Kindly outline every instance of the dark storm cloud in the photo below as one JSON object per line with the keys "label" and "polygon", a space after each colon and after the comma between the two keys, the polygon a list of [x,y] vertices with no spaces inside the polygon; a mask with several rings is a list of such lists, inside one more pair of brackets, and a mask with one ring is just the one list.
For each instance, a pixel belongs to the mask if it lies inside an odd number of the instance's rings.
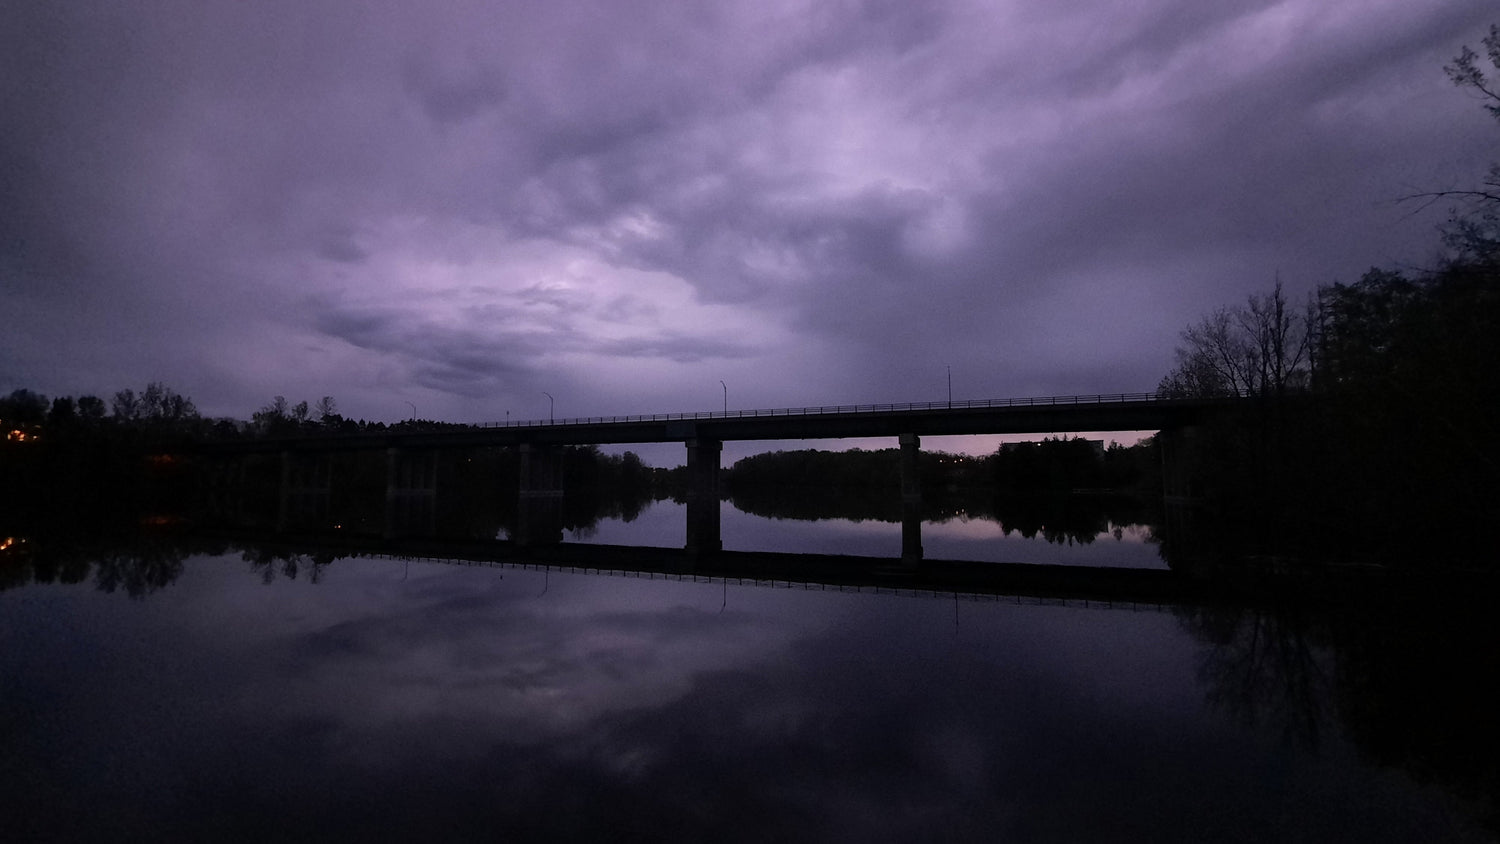
{"label": "dark storm cloud", "polygon": [[1149,389],[1168,365],[1178,329],[1205,311],[1267,287],[1279,271],[1295,295],[1375,266],[1430,261],[1443,208],[1412,214],[1399,196],[1477,177],[1496,146],[1484,115],[1442,78],[1441,66],[1495,17],[1483,1],[1207,4],[1160,1],[1141,5],[853,2],[844,4],[455,4],[436,9],[380,4],[32,4],[6,10],[0,54],[0,282],[7,301],[4,388],[98,392],[149,379],[167,380],[213,411],[243,415],[273,393],[343,394],[341,405],[358,415],[407,390],[451,418],[486,418],[542,383],[572,390],[579,412],[610,413],[626,401],[679,410],[725,378],[748,404],[925,399],[945,365],[961,370],[967,397]]}
{"label": "dark storm cloud", "polygon": [[363,309],[353,312],[327,311],[316,317],[315,326],[318,331],[362,349],[412,362],[410,376],[418,383],[439,390],[467,395],[476,395],[493,388],[504,378],[524,372],[534,359],[546,353],[549,335],[527,331],[509,332],[497,326],[482,331],[472,327],[451,327],[416,321],[405,309],[392,308],[374,311]]}
{"label": "dark storm cloud", "polygon": [[599,353],[613,357],[646,358],[662,358],[678,362],[697,362],[714,359],[750,357],[750,350],[731,341],[716,340],[685,336],[666,336],[654,338],[633,338],[602,343],[595,346]]}
{"label": "dark storm cloud", "polygon": [[[530,380],[530,373],[542,367],[545,358],[576,353],[609,358],[696,362],[711,358],[744,358],[751,350],[731,340],[680,334],[670,332],[610,339],[571,329],[563,317],[541,327],[521,309],[492,304],[459,308],[442,321],[415,317],[411,305],[378,308],[319,305],[313,323],[318,332],[356,347],[413,363],[410,376],[418,383],[436,390],[477,397],[513,382]],[[552,291],[524,290],[516,297],[525,303],[571,307],[573,301]]]}

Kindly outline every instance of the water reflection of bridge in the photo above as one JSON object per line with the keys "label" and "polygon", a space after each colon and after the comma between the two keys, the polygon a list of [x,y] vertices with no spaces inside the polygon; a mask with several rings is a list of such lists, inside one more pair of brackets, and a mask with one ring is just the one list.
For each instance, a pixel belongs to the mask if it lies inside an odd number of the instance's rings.
{"label": "water reflection of bridge", "polygon": [[[917,470],[921,436],[978,435],[1123,430],[1181,431],[1226,405],[1226,400],[1167,399],[1148,392],[1123,394],[968,401],[844,406],[583,418],[452,427],[435,430],[405,429],[355,433],[319,433],[208,445],[202,450],[217,454],[280,453],[282,462],[281,501],[327,492],[330,485],[322,455],[351,450],[385,450],[387,523],[398,524],[401,510],[415,502],[430,508],[436,494],[435,454],[441,451],[497,447],[516,448],[520,456],[520,523],[517,538],[524,545],[544,545],[560,540],[560,499],[564,495],[560,453],[567,446],[683,442],[688,479],[686,549],[697,556],[721,551],[719,473],[724,441],[894,437],[899,441],[903,526],[902,557],[908,561],[921,559],[921,491]],[[1163,466],[1170,483],[1172,455],[1169,447]]]}
{"label": "water reflection of bridge", "polygon": [[[1168,570],[926,559],[918,564],[910,560],[839,555],[730,551],[704,556],[679,548],[570,544],[528,547],[506,540],[389,539],[345,534],[272,535],[230,530],[206,535],[281,559],[304,557],[325,561],[346,558],[380,558],[520,570],[557,571],[599,575],[810,589],[1009,600],[1020,603],[1154,609],[1183,605],[1252,605],[1285,599],[1288,582],[1284,576],[1271,577],[1243,571],[1210,579]],[[1352,583],[1348,573],[1324,581],[1321,575],[1299,578],[1294,591],[1300,601],[1317,601],[1327,585],[1343,591]]]}
{"label": "water reflection of bridge", "polygon": [[900,580],[889,578],[873,583],[826,583],[818,580],[718,574],[682,573],[603,568],[578,565],[472,560],[455,558],[372,555],[372,559],[442,565],[487,567],[507,571],[522,571],[598,577],[612,577],[745,587],[883,595],[978,602],[993,602],[1032,606],[1055,606],[1159,612],[1169,611],[1178,604],[1160,601],[1145,602],[1118,598],[1105,599],[1062,595],[1033,595],[1016,592],[967,590],[933,584],[920,587],[902,585]]}

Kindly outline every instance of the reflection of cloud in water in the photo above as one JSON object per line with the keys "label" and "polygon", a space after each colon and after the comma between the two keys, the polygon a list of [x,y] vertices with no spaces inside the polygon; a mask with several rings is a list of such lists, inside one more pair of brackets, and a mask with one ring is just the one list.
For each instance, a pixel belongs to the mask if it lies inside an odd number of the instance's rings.
{"label": "reflection of cloud in water", "polygon": [[[340,725],[329,742],[356,755],[366,736],[400,725],[421,726],[453,751],[501,741],[526,744],[547,741],[610,713],[660,706],[687,693],[699,673],[730,663],[756,662],[769,658],[806,629],[739,608],[759,603],[736,594],[723,611],[728,596],[719,585],[651,582],[630,578],[513,570],[504,572],[504,589],[474,590],[476,578],[500,579],[498,571],[453,571],[449,577],[424,576],[418,588],[364,606],[348,607],[327,625],[295,635],[281,669],[310,718],[320,711]],[[263,712],[272,702],[253,699],[243,701],[246,714]]]}
{"label": "reflection of cloud in water", "polygon": [[[137,838],[179,827],[209,838],[289,839],[483,838],[500,828],[521,839],[588,839],[636,829],[656,840],[1098,840],[1100,830],[1119,830],[1116,840],[1346,839],[1423,841],[1442,817],[1423,794],[1358,763],[1336,735],[1324,754],[1306,754],[1282,744],[1276,731],[1229,722],[1206,706],[1195,678],[1202,647],[1173,614],[879,595],[417,564],[340,559],[317,585],[279,580],[265,587],[239,563],[190,565],[176,585],[141,604],[87,589],[0,593],[0,631],[31,645],[0,652],[1,710],[14,719],[17,804],[36,808],[31,816],[84,824],[82,838]],[[73,812],[76,805],[114,807],[129,797],[131,812]]]}

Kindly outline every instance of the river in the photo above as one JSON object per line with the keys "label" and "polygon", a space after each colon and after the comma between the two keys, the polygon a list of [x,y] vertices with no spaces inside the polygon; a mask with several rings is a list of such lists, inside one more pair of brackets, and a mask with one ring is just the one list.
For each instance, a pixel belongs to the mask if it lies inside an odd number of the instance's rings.
{"label": "river", "polygon": [[[991,518],[956,515],[945,520],[922,522],[923,553],[930,558],[990,562],[1020,562],[1153,569],[1167,568],[1148,524],[1101,522],[1099,528],[1070,531],[1050,542],[1042,532],[1022,531]],[[875,519],[817,518],[775,518],[744,512],[726,500],[720,504],[721,533],[724,550],[827,554],[847,554],[875,557],[900,556],[902,548],[902,524]],[[685,538],[686,506],[660,499],[628,521],[618,516],[602,519],[591,527],[567,532],[565,540],[585,543],[682,547]]]}
{"label": "river", "polygon": [[[95,546],[16,536],[0,555],[7,586],[1,593],[0,804],[14,841],[226,840],[1075,841],[1494,841],[1494,711],[1468,678],[1493,669],[1493,621],[1463,603],[1392,596],[1335,607],[1119,607],[1011,596],[736,582],[696,577],[368,557],[317,558],[279,544],[182,542],[168,535]],[[725,509],[722,534],[729,549],[897,553],[899,524],[765,519]],[[928,555],[1088,555],[1094,565],[1161,564],[1137,529],[1074,544],[1007,538],[993,521],[924,527]],[[568,540],[681,544],[681,509],[661,501],[629,521],[609,519]]]}

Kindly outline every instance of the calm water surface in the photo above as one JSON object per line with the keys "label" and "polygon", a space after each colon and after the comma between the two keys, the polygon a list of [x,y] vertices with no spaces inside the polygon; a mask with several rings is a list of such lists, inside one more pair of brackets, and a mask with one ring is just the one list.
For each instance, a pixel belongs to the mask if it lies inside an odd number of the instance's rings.
{"label": "calm water surface", "polygon": [[237,552],[187,558],[172,581],[137,598],[100,590],[95,575],[73,585],[31,584],[0,591],[0,799],[11,840],[309,840],[1056,841],[1484,841],[1460,798],[1369,760],[1333,716],[1334,654],[1265,615],[1201,610],[1124,611],[999,599],[828,591],[362,558],[312,566],[252,565]]}
{"label": "calm water surface", "polygon": [[[991,562],[1019,562],[1157,569],[1167,569],[1156,544],[1149,541],[1150,529],[1143,525],[1117,525],[1086,540],[1051,542],[1039,535],[1028,538],[989,519],[959,517],[940,522],[924,522],[922,529],[924,555],[929,558]],[[902,525],[878,520],[821,519],[817,520],[775,519],[743,512],[726,500],[720,508],[722,542],[726,550],[795,553],[844,554],[879,557],[900,556],[902,545]],[[682,547],[685,539],[686,506],[666,500],[656,501],[630,521],[608,517],[587,530],[568,533],[567,541],[607,544]]]}

